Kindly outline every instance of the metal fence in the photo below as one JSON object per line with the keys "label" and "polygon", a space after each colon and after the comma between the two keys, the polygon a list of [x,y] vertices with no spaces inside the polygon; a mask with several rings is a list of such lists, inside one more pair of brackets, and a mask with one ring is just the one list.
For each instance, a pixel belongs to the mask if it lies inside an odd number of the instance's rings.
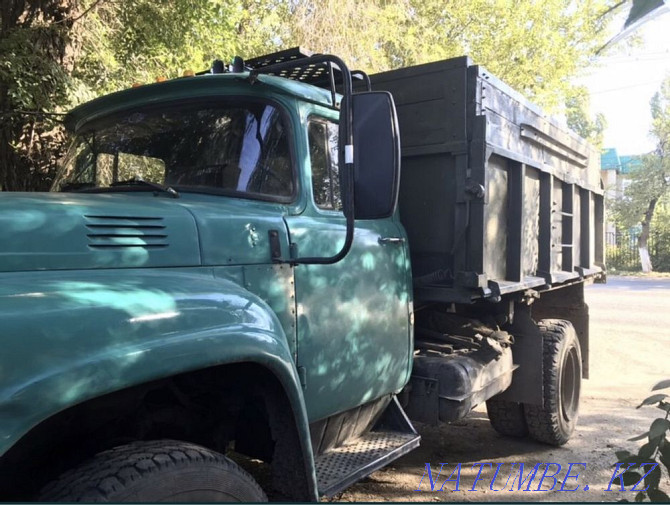
{"label": "metal fence", "polygon": [[[638,246],[638,241],[639,233],[619,232],[608,232],[606,235],[606,255],[607,267],[609,270],[632,271],[641,271],[641,267]],[[670,235],[658,233],[651,233],[648,243],[648,248],[654,271],[663,272],[670,272]]]}

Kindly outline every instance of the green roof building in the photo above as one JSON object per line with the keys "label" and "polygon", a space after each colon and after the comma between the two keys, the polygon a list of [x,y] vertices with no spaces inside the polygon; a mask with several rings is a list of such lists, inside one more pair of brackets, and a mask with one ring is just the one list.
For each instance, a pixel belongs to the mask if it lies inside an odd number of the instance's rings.
{"label": "green roof building", "polygon": [[[616,148],[606,148],[601,151],[601,171],[607,171],[612,170],[619,174],[628,174],[633,170],[642,165],[642,155],[619,155]],[[603,173],[603,180],[608,178]]]}

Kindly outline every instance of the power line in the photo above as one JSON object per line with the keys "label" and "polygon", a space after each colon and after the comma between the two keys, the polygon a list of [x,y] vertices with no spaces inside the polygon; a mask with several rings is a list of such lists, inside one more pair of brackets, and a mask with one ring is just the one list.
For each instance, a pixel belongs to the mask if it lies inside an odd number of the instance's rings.
{"label": "power line", "polygon": [[663,53],[651,54],[647,55],[619,57],[614,59],[604,60],[596,60],[595,66],[597,67],[614,64],[630,62],[644,62],[657,61],[670,60],[670,52]]}
{"label": "power line", "polygon": [[599,60],[605,60],[603,61],[614,60],[620,58],[627,58],[641,56],[645,56],[649,55],[654,56],[666,54],[670,53],[670,48],[666,48],[661,50],[653,51],[648,51],[642,52],[642,48],[639,48],[641,52],[633,53],[625,53],[613,54],[609,56],[603,56],[599,57]]}
{"label": "power line", "polygon": [[613,88],[597,91],[591,91],[591,95],[601,94],[618,91],[633,88],[656,84],[658,85],[660,82],[657,78],[656,80],[643,82],[624,86]]}

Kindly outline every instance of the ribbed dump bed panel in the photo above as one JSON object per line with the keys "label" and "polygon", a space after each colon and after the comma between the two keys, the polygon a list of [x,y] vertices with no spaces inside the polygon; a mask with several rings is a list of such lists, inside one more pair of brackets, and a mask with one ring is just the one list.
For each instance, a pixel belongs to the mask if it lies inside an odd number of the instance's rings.
{"label": "ribbed dump bed panel", "polygon": [[594,148],[555,120],[544,116],[542,111],[481,67],[472,65],[467,56],[373,75],[373,89],[392,91],[398,111],[403,156],[400,196],[401,218],[409,236],[417,298],[428,300],[463,302],[531,288],[543,289],[573,279],[597,274],[603,270],[603,199],[599,173],[599,154]]}

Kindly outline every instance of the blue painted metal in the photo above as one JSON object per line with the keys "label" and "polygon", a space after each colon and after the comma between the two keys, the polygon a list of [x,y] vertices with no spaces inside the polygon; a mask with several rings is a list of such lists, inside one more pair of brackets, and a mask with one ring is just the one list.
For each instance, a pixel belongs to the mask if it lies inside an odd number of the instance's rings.
{"label": "blue painted metal", "polygon": [[0,224],[7,238],[0,243],[0,271],[17,271],[71,269],[180,267],[207,265],[271,264],[268,230],[273,229],[280,231],[279,238],[284,251],[288,248],[287,234],[282,219],[287,207],[272,203],[184,193],[179,200],[143,193],[80,194],[74,193],[14,193],[0,196]]}
{"label": "blue painted metal", "polygon": [[224,74],[177,79],[133,88],[106,95],[81,105],[70,112],[65,119],[66,126],[73,131],[80,129],[84,123],[106,115],[143,105],[200,98],[211,99],[240,92],[246,96],[271,97],[285,97],[327,105],[331,102],[330,94],[323,89],[293,81],[272,76],[258,75],[254,84],[250,84],[247,72],[238,74]]}
{"label": "blue painted metal", "polygon": [[227,363],[252,362],[265,366],[281,381],[291,402],[304,435],[307,429],[307,418],[291,350],[277,317],[264,301],[230,280],[214,277],[211,270],[129,269],[112,271],[106,270],[62,272],[39,272],[2,274],[0,285],[0,317],[2,321],[3,357],[0,372],[2,387],[0,393],[0,452],[4,452],[33,426],[58,411],[97,396],[138,384],[184,372]]}
{"label": "blue painted metal", "polygon": [[[267,98],[283,108],[292,136],[292,153],[298,191],[293,202],[280,203],[182,191],[179,200],[151,192],[0,194],[0,223],[6,236],[0,245],[0,333],[4,348],[0,363],[0,455],[45,419],[69,407],[104,394],[176,374],[227,363],[254,362],[266,367],[281,381],[294,411],[310,483],[317,490],[308,423],[400,390],[408,380],[412,363],[411,278],[405,234],[396,215],[390,219],[358,223],[352,253],[339,264],[317,266],[274,264],[268,232],[275,232],[284,258],[297,250],[300,256],[326,256],[336,253],[344,239],[345,221],[341,212],[322,213],[313,203],[305,118],[316,112],[336,120],[337,112],[328,108],[331,98],[329,92],[296,82],[263,75],[252,85],[243,74],[180,79],[111,94],[74,109],[66,120],[73,130],[84,128],[89,121],[136,106],[233,95]],[[301,386],[296,366],[304,367],[306,384]],[[381,237],[399,237],[402,241],[383,244]]]}

